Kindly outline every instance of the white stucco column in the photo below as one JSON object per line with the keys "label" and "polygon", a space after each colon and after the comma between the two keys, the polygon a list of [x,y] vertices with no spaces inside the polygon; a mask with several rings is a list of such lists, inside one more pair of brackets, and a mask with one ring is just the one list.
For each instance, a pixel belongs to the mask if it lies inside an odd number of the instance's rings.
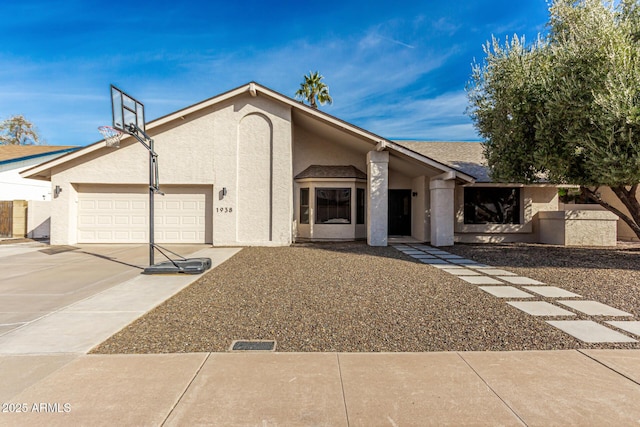
{"label": "white stucco column", "polygon": [[368,181],[367,220],[367,243],[371,246],[387,246],[388,236],[388,174],[389,152],[383,151],[372,151],[367,153],[367,177]]}
{"label": "white stucco column", "polygon": [[432,246],[450,246],[454,244],[454,227],[455,219],[454,210],[455,176],[447,174],[447,176],[439,176],[431,179],[429,187],[430,189],[430,200],[431,216],[430,220],[431,228],[430,233]]}

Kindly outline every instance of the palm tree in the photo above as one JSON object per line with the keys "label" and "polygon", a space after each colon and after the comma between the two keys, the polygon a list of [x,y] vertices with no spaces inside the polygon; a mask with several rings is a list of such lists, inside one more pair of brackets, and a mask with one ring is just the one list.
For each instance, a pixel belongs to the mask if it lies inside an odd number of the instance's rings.
{"label": "palm tree", "polygon": [[310,71],[309,74],[304,76],[304,80],[300,87],[296,92],[296,98],[309,103],[311,107],[317,109],[318,107],[317,103],[323,105],[326,103],[332,104],[332,99],[329,93],[329,89],[327,85],[321,81],[324,77],[317,71],[314,73]]}

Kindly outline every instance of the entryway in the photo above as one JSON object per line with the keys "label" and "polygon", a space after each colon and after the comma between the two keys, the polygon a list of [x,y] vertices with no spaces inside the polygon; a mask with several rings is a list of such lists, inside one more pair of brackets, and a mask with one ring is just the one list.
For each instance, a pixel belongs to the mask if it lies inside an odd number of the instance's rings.
{"label": "entryway", "polygon": [[389,190],[388,207],[388,234],[392,236],[411,236],[411,189],[407,190]]}

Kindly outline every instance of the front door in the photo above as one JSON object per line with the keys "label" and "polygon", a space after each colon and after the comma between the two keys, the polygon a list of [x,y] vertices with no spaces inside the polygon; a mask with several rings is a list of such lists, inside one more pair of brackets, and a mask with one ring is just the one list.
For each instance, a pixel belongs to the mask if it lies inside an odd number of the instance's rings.
{"label": "front door", "polygon": [[405,236],[411,236],[411,190],[389,190],[388,209],[388,235]]}

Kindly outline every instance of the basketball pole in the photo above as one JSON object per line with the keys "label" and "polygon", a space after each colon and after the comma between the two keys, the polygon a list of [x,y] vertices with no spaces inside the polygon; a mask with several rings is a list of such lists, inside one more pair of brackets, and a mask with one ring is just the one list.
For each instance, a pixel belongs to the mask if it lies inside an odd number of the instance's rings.
{"label": "basketball pole", "polygon": [[[154,199],[155,193],[163,194],[159,189],[157,161],[157,154],[154,150],[154,141],[141,129],[136,124],[132,123],[129,126],[128,133],[137,139],[149,152],[149,265],[152,266],[155,264],[154,259],[155,248],[154,229]],[[139,136],[140,133],[144,138],[144,139]]]}
{"label": "basketball pole", "polygon": [[[154,224],[155,220],[154,203],[155,194],[165,195],[160,190],[159,181],[158,156],[154,149],[154,142],[145,131],[144,110],[144,105],[111,84],[112,126],[101,126],[97,128],[105,139],[105,146],[110,147],[119,147],[121,138],[125,134],[132,136],[146,148],[149,154],[149,267],[143,269],[142,274],[172,274],[176,273],[195,274],[200,274],[211,268],[211,258],[202,257],[188,259],[168,249],[155,244],[155,229]],[[156,250],[169,261],[155,265],[154,256]],[[180,260],[173,260],[166,252],[170,253],[180,258]]]}
{"label": "basketball pole", "polygon": [[153,165],[154,161],[153,150],[153,140],[151,139],[149,143],[150,148],[149,151],[149,215],[150,213],[149,222],[149,265],[151,266],[155,264],[154,259],[154,246],[155,242],[154,235],[154,198],[155,192],[153,186]]}

